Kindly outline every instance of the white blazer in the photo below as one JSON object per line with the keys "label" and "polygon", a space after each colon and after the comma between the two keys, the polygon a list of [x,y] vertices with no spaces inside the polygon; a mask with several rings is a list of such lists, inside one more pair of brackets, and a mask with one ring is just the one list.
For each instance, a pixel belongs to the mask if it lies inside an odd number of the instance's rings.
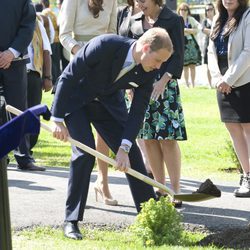
{"label": "white blazer", "polygon": [[[210,38],[208,49],[208,65],[212,78],[212,83],[216,86],[220,80],[225,82],[232,87],[238,87],[250,82],[250,7],[244,13],[240,22],[237,28],[234,32],[230,34],[228,42],[228,69],[222,77],[218,65],[218,59],[214,43]],[[215,22],[216,18],[215,16],[214,20]]]}

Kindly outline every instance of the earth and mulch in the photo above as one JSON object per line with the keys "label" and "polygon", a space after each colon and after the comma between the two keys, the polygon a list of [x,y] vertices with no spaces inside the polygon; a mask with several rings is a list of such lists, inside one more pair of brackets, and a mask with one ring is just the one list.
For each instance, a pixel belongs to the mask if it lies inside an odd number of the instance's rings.
{"label": "earth and mulch", "polygon": [[215,230],[208,229],[201,225],[192,224],[188,223],[184,223],[184,229],[187,231],[197,233],[197,232],[207,234],[205,235],[208,235],[195,245],[206,247],[207,246],[211,246],[211,245],[224,249],[232,248],[233,249],[250,249],[250,223],[248,226],[242,227],[234,227],[223,230],[213,229]]}
{"label": "earth and mulch", "polygon": [[[204,246],[212,245],[223,248],[244,249],[250,249],[250,223],[247,227],[237,228],[228,228],[222,231],[218,231],[213,233],[209,232],[209,235],[203,239],[197,245]],[[208,179],[204,182],[200,186],[194,193],[201,193],[211,195],[215,197],[220,197],[221,195],[221,191],[214,185],[210,179]],[[189,228],[186,229],[189,230],[193,227],[189,225]]]}
{"label": "earth and mulch", "polygon": [[249,226],[244,228],[232,228],[226,229],[220,232],[213,233],[209,235],[203,239],[198,243],[201,246],[205,246],[212,245],[223,248],[244,249],[250,249],[250,223]]}

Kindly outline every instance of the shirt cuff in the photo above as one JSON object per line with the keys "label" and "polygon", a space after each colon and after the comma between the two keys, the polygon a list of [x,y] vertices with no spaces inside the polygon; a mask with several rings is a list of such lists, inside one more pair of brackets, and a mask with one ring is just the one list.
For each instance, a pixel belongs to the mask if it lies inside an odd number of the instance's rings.
{"label": "shirt cuff", "polygon": [[12,48],[8,48],[8,50],[9,50],[13,53],[15,58],[18,58],[21,53],[16,50]]}
{"label": "shirt cuff", "polygon": [[54,122],[59,122],[63,123],[64,121],[64,119],[63,118],[59,118],[52,116],[51,116],[50,120]]}
{"label": "shirt cuff", "polygon": [[126,139],[122,139],[121,145],[122,144],[124,144],[130,147],[130,149],[132,145],[132,141],[131,143],[130,141]]}
{"label": "shirt cuff", "polygon": [[170,72],[166,72],[167,75],[171,78],[172,78],[173,74],[169,73]]}

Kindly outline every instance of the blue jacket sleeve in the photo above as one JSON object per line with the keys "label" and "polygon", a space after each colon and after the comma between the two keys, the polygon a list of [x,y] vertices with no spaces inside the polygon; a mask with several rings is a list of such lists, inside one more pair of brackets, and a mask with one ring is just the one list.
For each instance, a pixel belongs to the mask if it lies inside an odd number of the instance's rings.
{"label": "blue jacket sleeve", "polygon": [[32,39],[35,26],[36,13],[33,5],[31,1],[29,0],[25,0],[24,3],[21,16],[21,20],[19,22],[19,27],[16,34],[15,38],[9,47],[13,48],[19,52],[23,55],[26,51],[28,46]]}

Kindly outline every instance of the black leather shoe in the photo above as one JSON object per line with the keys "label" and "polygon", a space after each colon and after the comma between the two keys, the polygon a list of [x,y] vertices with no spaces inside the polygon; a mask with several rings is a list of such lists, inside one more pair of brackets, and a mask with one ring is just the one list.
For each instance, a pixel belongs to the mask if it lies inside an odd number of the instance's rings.
{"label": "black leather shoe", "polygon": [[77,222],[66,221],[66,223],[65,221],[63,227],[64,235],[68,238],[70,238],[76,240],[82,240],[82,235],[78,227],[78,226]]}
{"label": "black leather shoe", "polygon": [[156,201],[159,201],[162,196],[165,197],[169,196],[167,195],[169,194],[163,194],[158,191],[154,192],[156,193]]}
{"label": "black leather shoe", "polygon": [[18,165],[18,169],[26,171],[44,171],[47,169],[44,167],[36,166],[33,162],[29,162],[29,163],[23,166]]}
{"label": "black leather shoe", "polygon": [[181,208],[182,206],[182,201],[176,199],[172,199],[171,201],[173,206],[176,208]]}

